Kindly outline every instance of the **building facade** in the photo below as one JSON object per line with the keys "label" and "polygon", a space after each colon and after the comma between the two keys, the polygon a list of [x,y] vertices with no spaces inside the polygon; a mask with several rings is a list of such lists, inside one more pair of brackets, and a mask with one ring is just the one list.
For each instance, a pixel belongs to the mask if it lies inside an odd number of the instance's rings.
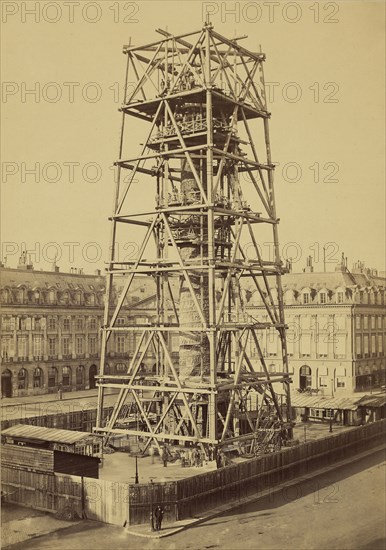
{"label": "building facade", "polygon": [[[1,377],[3,398],[95,388],[100,356],[100,328],[103,322],[105,279],[98,271],[95,275],[86,275],[74,269],[69,273],[61,273],[55,265],[52,271],[36,271],[22,259],[17,269],[0,267],[1,339]],[[328,396],[345,396],[357,391],[371,391],[385,384],[386,364],[386,320],[385,315],[386,293],[386,279],[358,265],[350,273],[343,262],[333,273],[315,273],[311,271],[300,273],[289,273],[283,276],[283,286],[287,335],[287,350],[293,390]],[[152,281],[144,276],[133,288],[117,321],[117,326],[133,322],[142,325],[151,319],[156,307],[155,298],[152,294]],[[105,372],[117,375],[126,373],[137,343],[138,333],[117,332],[110,338]],[[276,373],[279,368],[281,351],[276,330],[268,330],[261,335],[260,345],[269,370]],[[244,296],[250,316],[262,322],[266,314],[257,289],[244,289]],[[151,372],[156,362],[156,350],[150,347],[143,361],[143,373]],[[178,361],[178,336],[169,333],[173,355],[173,360]],[[253,341],[250,341],[250,357],[257,359],[257,351]],[[118,284],[114,288],[114,301],[118,299],[121,289]],[[176,292],[179,281],[175,281],[171,289]],[[272,299],[277,300],[277,292],[272,288]]]}
{"label": "building facade", "polygon": [[[98,270],[94,275],[84,274],[79,270],[73,268],[70,273],[63,273],[54,265],[52,271],[36,271],[23,255],[16,269],[0,267],[1,367],[1,397],[17,397],[90,389],[95,388],[100,358],[100,328],[103,322],[103,310],[105,294],[105,279]],[[125,324],[128,319],[141,323],[149,317],[149,311],[154,307],[147,280],[140,280],[126,301],[117,324]],[[120,334],[113,335],[109,342],[106,370],[111,374],[127,373],[129,360],[136,346],[136,335]],[[144,370],[150,370],[155,361],[155,350],[149,350],[143,365]],[[114,289],[114,300],[117,300],[121,289],[118,284]]]}
{"label": "building facade", "polygon": [[[285,320],[288,327],[287,334],[287,351],[289,358],[289,367],[292,378],[292,390],[330,396],[345,396],[357,391],[370,391],[385,384],[385,371],[386,363],[385,350],[386,342],[385,297],[386,279],[366,269],[359,263],[350,273],[344,262],[333,273],[314,273],[311,268],[308,272],[286,274],[283,278],[283,295],[285,307]],[[261,343],[269,370],[275,373],[279,363],[279,348],[275,331],[267,331]],[[245,291],[251,314],[260,319],[260,298],[255,291]],[[272,297],[276,299],[274,288]]]}
{"label": "building facade", "polygon": [[56,267],[52,272],[36,271],[22,259],[17,269],[1,268],[0,274],[1,280],[1,366],[2,397],[13,397],[42,394],[61,391],[81,390],[95,387],[95,378],[98,368],[99,346],[99,329],[102,321],[104,294],[104,279],[99,273],[95,276],[83,274],[75,270],[70,273],[60,273]]}

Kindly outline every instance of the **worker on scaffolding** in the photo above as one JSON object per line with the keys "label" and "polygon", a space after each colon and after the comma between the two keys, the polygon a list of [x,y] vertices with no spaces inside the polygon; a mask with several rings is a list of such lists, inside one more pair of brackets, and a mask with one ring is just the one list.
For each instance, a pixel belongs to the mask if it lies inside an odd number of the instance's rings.
{"label": "worker on scaffolding", "polygon": [[187,88],[188,89],[193,89],[195,85],[195,81],[194,76],[192,71],[188,71],[186,76]]}

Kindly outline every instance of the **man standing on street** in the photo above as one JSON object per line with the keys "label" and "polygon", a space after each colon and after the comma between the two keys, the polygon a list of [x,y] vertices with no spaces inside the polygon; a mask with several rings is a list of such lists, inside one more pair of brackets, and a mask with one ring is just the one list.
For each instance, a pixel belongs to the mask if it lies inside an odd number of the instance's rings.
{"label": "man standing on street", "polygon": [[155,518],[155,524],[156,522],[155,529],[156,531],[160,531],[161,529],[162,521],[164,513],[164,511],[162,507],[158,505],[155,510],[155,514],[154,512]]}

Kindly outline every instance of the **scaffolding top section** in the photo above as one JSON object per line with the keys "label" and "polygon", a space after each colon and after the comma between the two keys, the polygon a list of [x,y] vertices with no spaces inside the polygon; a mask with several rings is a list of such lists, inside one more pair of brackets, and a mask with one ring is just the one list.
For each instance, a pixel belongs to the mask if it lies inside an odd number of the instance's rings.
{"label": "scaffolding top section", "polygon": [[141,50],[154,51],[159,47],[165,46],[170,41],[174,41],[177,43],[176,48],[185,53],[192,45],[184,39],[196,36],[201,35],[208,29],[210,34],[214,37],[221,43],[226,45],[234,50],[239,56],[247,56],[258,61],[265,61],[266,55],[261,52],[253,52],[241,46],[237,41],[248,37],[245,35],[229,39],[222,35],[214,31],[214,28],[212,24],[205,24],[202,29],[179,35],[173,35],[167,31],[160,29],[156,29],[157,32],[165,37],[157,41],[156,41],[139,46],[125,45],[123,47],[123,53],[136,52]]}
{"label": "scaffolding top section", "polygon": [[237,43],[242,37],[229,39],[215,32],[211,24],[207,24],[201,30],[176,36],[162,30],[156,31],[163,35],[164,39],[140,46],[125,46],[123,50],[127,57],[127,73],[124,98],[122,110],[128,114],[134,114],[136,108],[138,118],[150,119],[155,113],[160,101],[182,100],[205,104],[205,92],[211,90],[214,97],[214,109],[217,102],[228,103],[230,113],[236,103],[246,108],[245,113],[247,117],[268,116],[265,95],[263,70],[262,66],[266,54],[252,52]]}

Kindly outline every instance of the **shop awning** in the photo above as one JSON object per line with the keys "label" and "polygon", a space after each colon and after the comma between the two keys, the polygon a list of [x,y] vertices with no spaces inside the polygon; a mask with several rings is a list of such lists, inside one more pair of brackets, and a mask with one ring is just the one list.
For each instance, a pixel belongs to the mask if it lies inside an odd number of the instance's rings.
{"label": "shop awning", "polygon": [[358,400],[356,405],[366,407],[372,408],[371,407],[377,408],[382,407],[386,405],[386,395],[367,395]]}
{"label": "shop awning", "polygon": [[300,394],[298,395],[291,395],[291,406],[297,408],[310,408],[323,409],[346,410],[357,410],[357,404],[354,398],[341,398],[323,397],[304,395]]}

